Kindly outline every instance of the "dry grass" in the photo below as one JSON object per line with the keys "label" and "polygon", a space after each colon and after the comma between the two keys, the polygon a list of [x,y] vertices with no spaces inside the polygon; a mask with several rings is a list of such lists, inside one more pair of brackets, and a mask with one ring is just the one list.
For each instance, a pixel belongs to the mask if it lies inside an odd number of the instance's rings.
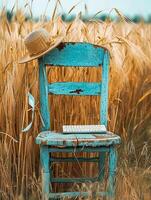
{"label": "dry grass", "polygon": [[[143,23],[137,25],[123,22],[119,23],[109,22],[111,21],[101,22],[93,20],[85,24],[77,17],[74,22],[67,24],[62,21],[59,17],[47,22],[41,22],[35,23],[30,21],[26,22],[24,16],[19,11],[16,18],[9,24],[4,13],[1,13],[0,24],[0,124],[0,199],[4,200],[27,199],[41,199],[41,183],[39,161],[39,147],[35,145],[34,140],[39,131],[40,126],[39,103],[38,78],[38,69],[36,60],[24,65],[18,65],[17,60],[25,53],[25,49],[23,41],[24,36],[31,31],[39,27],[43,26],[53,35],[66,31],[66,36],[65,41],[83,41],[90,42],[104,46],[110,49],[111,56],[110,75],[110,82],[108,127],[111,131],[119,133],[123,142],[119,150],[119,161],[117,185],[117,195],[116,200],[150,200],[151,192],[150,166],[151,166],[150,150],[151,124],[151,108],[150,104],[151,100],[151,37],[151,25],[147,25]],[[52,118],[51,125],[53,130],[59,130],[62,124],[67,123],[72,123],[76,124],[81,123],[86,124],[90,123],[95,124],[99,123],[99,119],[97,107],[100,99],[91,97],[87,98],[83,97],[64,98],[60,97],[50,97],[52,105]],[[47,72],[51,74],[50,81],[65,80],[90,81],[99,80],[99,78],[97,70],[88,71],[79,68],[77,73],[72,69],[51,69]],[[23,134],[21,130],[30,120],[30,112],[28,108],[26,95],[28,91],[31,91],[36,100],[36,110],[33,127],[28,134]],[[95,171],[94,165],[89,166],[84,163],[82,174],[87,174],[92,175]],[[83,185],[83,188],[91,192],[92,188],[98,188],[94,185],[88,186]],[[55,168],[55,175],[60,173],[59,166]],[[72,172],[72,165],[68,163],[68,171]],[[63,173],[66,173],[64,165]],[[74,174],[76,176],[76,168]]]}

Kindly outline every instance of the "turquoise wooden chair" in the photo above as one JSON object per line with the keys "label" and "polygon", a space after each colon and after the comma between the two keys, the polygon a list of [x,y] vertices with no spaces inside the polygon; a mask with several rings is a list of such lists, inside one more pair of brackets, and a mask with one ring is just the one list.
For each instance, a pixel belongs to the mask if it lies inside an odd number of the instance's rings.
{"label": "turquoise wooden chair", "polygon": [[[69,134],[51,132],[50,127],[50,117],[48,101],[48,94],[61,95],[74,95],[78,96],[87,95],[97,95],[101,96],[100,113],[100,124],[107,126],[108,97],[108,86],[109,64],[109,53],[105,48],[88,43],[62,43],[57,47],[39,59],[39,70],[40,92],[40,104],[41,114],[44,124],[43,122],[42,132],[36,137],[36,143],[40,145],[40,157],[42,169],[42,187],[43,199],[56,199],[66,197],[76,197],[80,196],[87,197],[89,193],[85,192],[66,192],[54,193],[52,190],[52,183],[79,183],[92,181],[101,181],[104,176],[104,166],[106,151],[109,158],[108,171],[109,171],[108,180],[109,184],[105,191],[101,191],[94,194],[97,196],[109,196],[113,197],[115,192],[115,179],[117,163],[117,158],[116,145],[120,143],[120,137],[110,132],[106,131],[104,133],[100,132],[94,133],[87,130],[87,134],[78,133],[67,133]],[[99,173],[98,177],[94,178],[56,178],[52,176],[52,167],[51,169],[52,162],[61,161],[61,159],[51,157],[51,153],[56,152],[66,152],[70,153],[75,152],[99,152],[99,156],[97,159],[99,166]],[[76,82],[57,82],[48,84],[46,74],[46,66],[50,65],[52,66],[81,67],[102,67],[102,80],[100,83]],[[90,158],[79,158],[79,162],[85,162],[90,160]],[[74,158],[67,158],[63,161],[69,162],[78,160]],[[91,158],[92,161],[96,162],[96,158]]]}

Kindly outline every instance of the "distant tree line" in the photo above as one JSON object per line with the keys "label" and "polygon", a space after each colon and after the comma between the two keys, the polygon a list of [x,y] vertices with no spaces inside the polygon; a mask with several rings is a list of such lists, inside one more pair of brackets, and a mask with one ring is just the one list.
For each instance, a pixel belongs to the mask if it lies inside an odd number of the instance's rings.
{"label": "distant tree line", "polygon": [[[145,19],[140,15],[133,15],[135,16],[128,18],[132,21],[136,23],[138,23],[144,21],[146,23],[151,23],[151,14]],[[84,21],[87,21],[93,18],[94,19],[98,19],[104,21],[108,19],[109,18],[107,14],[100,14],[102,15],[93,16],[95,17],[91,16],[84,16],[82,14],[80,18]],[[69,22],[73,21],[75,19],[76,15],[68,15],[65,13],[64,13],[60,16],[62,16],[62,20],[68,22]],[[16,14],[9,11],[7,11],[6,14],[8,21],[11,21],[12,19],[15,15]],[[37,21],[40,19],[36,18],[32,18],[29,16],[25,16],[25,18],[26,22],[28,20],[32,20]],[[110,20],[117,20],[118,22],[118,18],[115,17],[111,17],[110,15]]]}
{"label": "distant tree line", "polygon": [[[146,23],[151,23],[151,14],[146,18],[148,19],[144,19],[141,15],[135,15],[132,17],[127,17],[127,18],[136,23],[138,23],[142,21],[144,21]],[[109,17],[110,19],[111,20],[117,20],[118,22],[118,18],[116,17],[114,17],[110,16],[110,17],[106,14],[102,14],[100,15],[94,16],[94,19],[98,19],[104,21],[108,19]],[[66,14],[62,14],[62,19],[65,21],[69,22],[74,20],[76,16],[75,15],[71,15],[69,16]],[[88,21],[88,20],[93,18],[93,16],[81,16],[81,19],[84,21]]]}

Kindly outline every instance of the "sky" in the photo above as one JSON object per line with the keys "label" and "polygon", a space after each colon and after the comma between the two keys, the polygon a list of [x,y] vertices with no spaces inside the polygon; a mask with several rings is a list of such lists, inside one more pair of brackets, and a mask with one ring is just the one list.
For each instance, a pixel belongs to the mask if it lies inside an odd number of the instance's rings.
{"label": "sky", "polygon": [[[76,14],[80,12],[80,11],[84,12],[84,6],[86,3],[88,10],[88,12],[91,16],[99,11],[103,10],[102,14],[103,13],[109,13],[109,12],[112,8],[116,8],[118,9],[124,14],[128,16],[133,16],[138,14],[142,16],[146,17],[151,14],[151,0],[80,0],[60,0],[62,7],[62,9],[60,5],[58,8],[58,12],[68,12],[72,7],[78,3],[80,3],[72,10],[72,14]],[[0,5],[1,9],[4,5],[7,9],[12,9],[13,5],[18,5],[18,8],[22,8],[25,13],[29,13],[29,6],[24,7],[26,6],[24,5],[30,5],[32,1],[33,1],[32,10],[33,16],[38,17],[45,13],[46,13],[47,16],[51,17],[57,0],[6,0],[0,0]]]}

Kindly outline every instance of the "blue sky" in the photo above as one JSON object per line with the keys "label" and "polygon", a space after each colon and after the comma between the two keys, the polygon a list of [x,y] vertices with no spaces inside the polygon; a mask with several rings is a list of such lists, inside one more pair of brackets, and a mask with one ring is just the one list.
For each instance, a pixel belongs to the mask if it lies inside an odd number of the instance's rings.
{"label": "blue sky", "polygon": [[[98,12],[99,11],[104,10],[103,13],[107,13],[114,7],[118,9],[123,13],[126,15],[131,16],[138,14],[143,16],[146,17],[150,14],[151,14],[151,0],[80,0],[60,0],[61,3],[63,7],[63,12],[68,12],[72,7],[74,5],[80,2],[72,12],[73,13],[77,13],[81,11],[84,11],[84,5],[87,4],[88,10],[90,14],[94,14]],[[41,16],[44,12],[46,9],[46,14],[47,16],[51,16],[55,5],[56,0],[38,0],[33,0],[33,2],[32,11],[34,16]],[[29,13],[29,8],[25,7],[24,7],[27,2],[31,3],[31,0],[0,0],[0,4],[1,8],[5,6],[9,9],[11,9],[16,2],[18,2],[18,7],[23,9],[25,12]],[[61,7],[57,12],[62,11]],[[49,5],[48,2],[48,1],[49,1]]]}

